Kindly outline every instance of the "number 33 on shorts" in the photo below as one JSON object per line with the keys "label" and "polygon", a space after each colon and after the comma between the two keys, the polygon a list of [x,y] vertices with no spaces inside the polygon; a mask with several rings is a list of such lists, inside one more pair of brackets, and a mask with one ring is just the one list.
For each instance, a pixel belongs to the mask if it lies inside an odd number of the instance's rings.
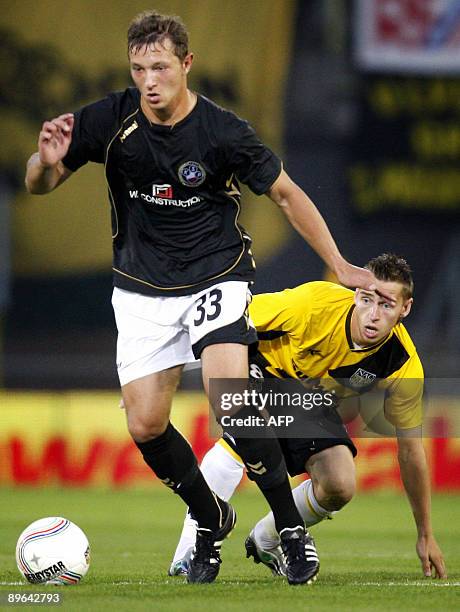
{"label": "number 33 on shorts", "polygon": [[200,295],[195,300],[193,307],[190,311],[188,322],[192,344],[200,338],[215,330],[235,322],[244,317],[248,317],[247,308],[251,300],[251,294],[248,288],[248,283],[239,281],[228,281],[211,287],[207,289]]}
{"label": "number 33 on shorts", "polygon": [[194,319],[194,326],[201,326],[205,321],[212,321],[218,318],[222,311],[221,301],[222,303],[222,290],[219,288],[214,288],[209,292],[200,297],[196,306],[198,315],[196,319]]}

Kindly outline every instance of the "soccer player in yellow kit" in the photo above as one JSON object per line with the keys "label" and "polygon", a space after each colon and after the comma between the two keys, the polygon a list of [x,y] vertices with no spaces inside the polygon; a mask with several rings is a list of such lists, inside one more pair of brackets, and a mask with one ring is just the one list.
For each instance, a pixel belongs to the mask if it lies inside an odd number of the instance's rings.
{"label": "soccer player in yellow kit", "polygon": [[[391,302],[370,291],[359,289],[355,292],[330,282],[312,282],[279,292],[255,295],[250,306],[250,316],[257,330],[259,341],[257,353],[250,360],[250,375],[255,378],[269,377],[293,379],[305,382],[320,379],[322,386],[334,390],[339,401],[351,396],[358,396],[378,386],[385,388],[384,417],[394,428],[398,442],[398,458],[403,484],[413,512],[417,530],[416,550],[425,576],[444,578],[446,573],[443,557],[432,531],[429,475],[421,435],[422,419],[423,369],[415,347],[402,321],[409,313],[412,305],[413,283],[411,272],[405,260],[394,255],[384,254],[370,261],[367,266],[379,280],[382,292],[395,300]],[[329,430],[322,431],[320,418],[312,438],[279,438],[291,477],[306,472],[311,477],[293,490],[294,500],[307,528],[330,516],[350,501],[355,492],[355,471],[353,458],[357,451],[343,425],[342,434],[328,437]],[[243,463],[237,454],[231,436],[225,435],[204,457],[201,468],[211,488],[224,499],[231,497],[243,474]],[[247,556],[265,564],[276,574],[284,574],[283,557],[271,512],[258,522],[246,540]],[[194,543],[194,522],[188,515],[169,574],[187,573],[187,552]],[[319,562],[311,536],[306,545],[307,558],[319,571]]]}

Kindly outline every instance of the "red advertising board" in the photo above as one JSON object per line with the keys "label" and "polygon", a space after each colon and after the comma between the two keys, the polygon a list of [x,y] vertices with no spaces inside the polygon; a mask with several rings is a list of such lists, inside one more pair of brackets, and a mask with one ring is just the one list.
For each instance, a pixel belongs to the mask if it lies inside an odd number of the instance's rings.
{"label": "red advertising board", "polygon": [[[126,430],[124,412],[118,406],[120,397],[115,393],[75,393],[0,393],[2,409],[2,430],[0,434],[0,485],[41,486],[51,485],[128,487],[157,485],[157,481],[143,462],[137,449],[130,439]],[[356,460],[358,488],[362,490],[402,489],[396,457],[397,440],[386,438],[355,439],[359,452]],[[185,393],[178,395],[174,408],[173,421],[189,440],[200,459],[216,440],[210,437],[208,422],[208,406],[202,393]],[[433,489],[439,491],[460,490],[460,438],[426,438],[425,444],[432,475]],[[449,424],[443,423],[443,433]]]}

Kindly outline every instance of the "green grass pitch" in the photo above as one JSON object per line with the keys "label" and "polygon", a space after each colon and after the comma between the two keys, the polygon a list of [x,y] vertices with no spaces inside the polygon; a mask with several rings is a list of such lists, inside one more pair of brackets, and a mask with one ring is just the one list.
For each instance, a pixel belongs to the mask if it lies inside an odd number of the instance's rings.
{"label": "green grass pitch", "polygon": [[[433,518],[436,534],[445,554],[449,575],[446,581],[424,579],[415,552],[415,531],[408,504],[404,496],[389,494],[358,495],[338,516],[313,528],[321,561],[321,569],[317,583],[311,586],[291,587],[281,578],[273,578],[266,568],[244,558],[244,540],[254,521],[266,511],[266,505],[260,494],[250,486],[232,499],[238,514],[237,527],[223,547],[223,562],[218,580],[210,585],[189,585],[181,578],[167,577],[167,571],[180,529],[183,513],[182,503],[169,491],[156,486],[150,490],[121,491],[82,489],[0,489],[0,595],[5,602],[5,593],[60,592],[63,596],[62,610],[146,610],[180,612],[208,611],[253,612],[316,610],[332,611],[381,610],[460,610],[460,496],[436,495],[433,500]],[[24,527],[38,517],[60,515],[72,520],[84,529],[93,548],[90,572],[79,585],[71,587],[40,587],[23,584],[15,565],[14,554],[16,539]]]}

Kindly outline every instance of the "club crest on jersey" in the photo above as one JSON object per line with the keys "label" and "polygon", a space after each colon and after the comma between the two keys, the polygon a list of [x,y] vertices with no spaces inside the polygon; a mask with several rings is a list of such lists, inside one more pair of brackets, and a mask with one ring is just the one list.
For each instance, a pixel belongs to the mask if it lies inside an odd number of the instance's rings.
{"label": "club crest on jersey", "polygon": [[357,368],[359,369],[350,377],[350,381],[351,385],[355,388],[359,388],[364,387],[368,385],[374,381],[376,377],[376,374],[367,371],[361,368]]}
{"label": "club crest on jersey", "polygon": [[206,177],[206,173],[203,167],[197,162],[191,161],[187,161],[179,167],[178,174],[179,179],[182,184],[191,187],[196,187],[200,185],[204,182]]}

